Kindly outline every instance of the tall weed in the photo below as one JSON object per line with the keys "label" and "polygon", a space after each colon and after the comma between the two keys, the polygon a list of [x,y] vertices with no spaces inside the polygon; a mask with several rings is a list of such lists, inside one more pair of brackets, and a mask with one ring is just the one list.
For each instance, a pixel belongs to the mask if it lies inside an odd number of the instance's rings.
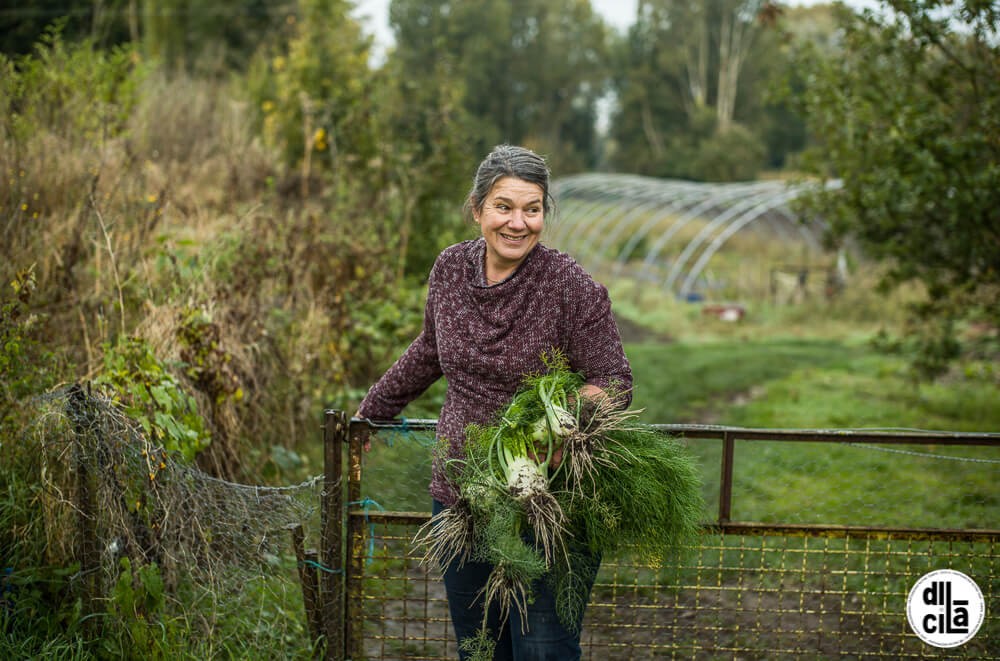
{"label": "tall weed", "polygon": [[[87,42],[67,44],[56,29],[49,30],[31,55],[12,60],[0,59],[4,75],[0,79],[0,169],[8,185],[0,186],[0,231],[10,254],[33,255],[67,244],[59,236],[73,227],[79,206],[94,189],[94,180],[107,156],[106,147],[126,132],[128,120],[138,98],[138,90],[146,70],[129,47],[100,52]],[[51,216],[58,219],[52,228],[44,221]],[[76,256],[64,250],[62,258]]]}

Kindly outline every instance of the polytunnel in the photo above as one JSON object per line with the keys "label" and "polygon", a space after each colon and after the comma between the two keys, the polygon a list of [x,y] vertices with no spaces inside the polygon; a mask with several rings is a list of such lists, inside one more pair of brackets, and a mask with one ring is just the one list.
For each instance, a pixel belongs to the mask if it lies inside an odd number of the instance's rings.
{"label": "polytunnel", "polygon": [[[798,217],[791,202],[819,184],[761,181],[741,183],[703,183],[620,174],[590,173],[560,178],[552,183],[559,218],[550,225],[548,243],[574,256],[586,269],[605,278],[632,278],[648,286],[653,285],[684,299],[719,296],[719,292],[738,292],[751,267],[773,279],[776,270],[800,274],[791,276],[800,278],[812,268],[831,269],[836,260],[824,252],[821,239],[825,228],[822,219]],[[738,261],[720,259],[731,245],[740,242]]]}

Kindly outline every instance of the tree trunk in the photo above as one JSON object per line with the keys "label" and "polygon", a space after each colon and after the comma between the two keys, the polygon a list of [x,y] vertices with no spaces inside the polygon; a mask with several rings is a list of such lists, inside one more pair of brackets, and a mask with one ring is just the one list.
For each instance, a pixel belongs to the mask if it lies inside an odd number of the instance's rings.
{"label": "tree trunk", "polygon": [[689,90],[694,111],[707,106],[708,72],[709,63],[708,56],[710,45],[708,23],[708,17],[699,13],[696,17],[698,36],[693,48],[688,50],[688,57],[687,66],[689,85]]}
{"label": "tree trunk", "polygon": [[653,119],[651,109],[649,105],[648,98],[644,97],[642,103],[642,121],[643,131],[654,156],[658,158],[662,156],[665,151],[662,138],[656,129]]}
{"label": "tree trunk", "polygon": [[721,133],[728,131],[733,122],[740,73],[751,45],[755,29],[755,22],[762,3],[758,0],[748,2],[740,2],[730,11],[723,12],[719,33],[719,67],[717,85],[716,111],[717,115],[717,130]]}

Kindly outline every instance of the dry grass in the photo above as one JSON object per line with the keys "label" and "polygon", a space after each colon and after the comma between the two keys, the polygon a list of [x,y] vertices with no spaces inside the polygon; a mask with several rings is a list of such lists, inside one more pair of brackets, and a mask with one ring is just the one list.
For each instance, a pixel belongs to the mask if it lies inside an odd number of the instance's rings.
{"label": "dry grass", "polygon": [[0,275],[8,282],[16,271],[32,266],[38,282],[37,310],[46,320],[41,341],[65,354],[75,369],[66,379],[90,378],[102,369],[104,349],[128,334],[144,338],[192,390],[215,438],[207,457],[217,475],[234,476],[238,466],[255,471],[267,462],[271,445],[291,445],[310,432],[316,415],[349,380],[344,336],[353,326],[347,307],[390,281],[392,240],[380,230],[391,226],[390,209],[373,207],[369,197],[320,181],[307,201],[282,195],[284,166],[261,144],[249,104],[236,84],[152,72],[143,81],[120,133],[82,134],[66,129],[67,114],[87,112],[84,98],[74,98],[75,107],[51,112],[52,128],[39,112],[37,130],[17,132],[11,123],[0,123],[0,169],[11,184],[1,193],[3,252]]}

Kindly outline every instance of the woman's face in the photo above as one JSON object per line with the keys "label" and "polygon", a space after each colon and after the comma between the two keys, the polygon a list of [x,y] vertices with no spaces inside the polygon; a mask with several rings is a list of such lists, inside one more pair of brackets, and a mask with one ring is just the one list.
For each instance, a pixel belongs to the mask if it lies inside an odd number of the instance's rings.
{"label": "woman's face", "polygon": [[544,194],[540,185],[509,176],[498,180],[488,194],[480,210],[474,213],[474,218],[479,224],[487,246],[487,266],[504,272],[516,267],[538,243],[544,224]]}

